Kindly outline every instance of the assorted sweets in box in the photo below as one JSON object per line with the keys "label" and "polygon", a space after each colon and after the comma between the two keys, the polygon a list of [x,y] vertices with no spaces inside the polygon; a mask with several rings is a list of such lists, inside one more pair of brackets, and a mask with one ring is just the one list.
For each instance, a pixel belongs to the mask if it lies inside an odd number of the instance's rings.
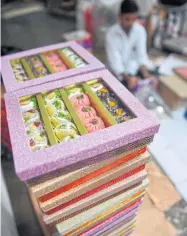
{"label": "assorted sweets in box", "polygon": [[5,85],[6,91],[11,91],[26,87],[48,82],[55,80],[69,77],[74,75],[86,73],[92,71],[103,69],[104,65],[93,56],[75,42],[68,42],[54,45],[26,51],[2,57],[2,72],[3,80]]}
{"label": "assorted sweets in box", "polygon": [[108,158],[103,153],[110,152],[111,156],[114,149],[119,149],[128,144],[154,135],[157,131],[159,126],[145,109],[106,69],[101,71],[73,77],[44,84],[19,90],[6,94],[5,98],[7,110],[7,114],[13,150],[15,167],[18,175],[21,179],[26,180],[51,171],[68,166],[93,157],[101,155],[103,159]]}
{"label": "assorted sweets in box", "polygon": [[[47,92],[42,92],[33,96],[20,97],[19,103],[23,118],[26,132],[28,136],[30,146],[33,151],[53,145],[65,141],[77,138],[81,135],[94,132],[116,124],[124,122],[134,118],[134,116],[120,101],[117,97],[104,83],[97,79],[86,82],[68,86],[64,88],[57,89]],[[46,129],[43,129],[45,125]]]}
{"label": "assorted sweets in box", "polygon": [[103,69],[103,65],[92,56],[88,56],[79,46],[73,43],[66,43],[42,48],[4,58],[3,62],[5,66],[3,76],[7,92],[5,96],[6,108],[16,174],[28,187],[32,202],[45,236],[53,235],[57,233],[64,236],[131,235],[135,228],[136,216],[143,199],[148,182],[145,166],[151,156],[147,150],[147,145],[153,141],[154,136],[158,131],[159,125],[152,116],[128,90],[107,70]]}

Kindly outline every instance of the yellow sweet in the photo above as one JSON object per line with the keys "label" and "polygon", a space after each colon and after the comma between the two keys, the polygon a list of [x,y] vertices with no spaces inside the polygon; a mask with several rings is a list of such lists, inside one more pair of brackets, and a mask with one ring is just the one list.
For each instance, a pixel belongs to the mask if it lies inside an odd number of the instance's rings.
{"label": "yellow sweet", "polygon": [[48,94],[47,97],[50,101],[52,99],[55,97],[55,93],[53,92],[52,92]]}
{"label": "yellow sweet", "polygon": [[71,93],[76,93],[78,90],[78,88],[72,88],[71,91]]}
{"label": "yellow sweet", "polygon": [[32,125],[31,123],[29,127],[31,131],[35,131],[37,128],[32,122]]}
{"label": "yellow sweet", "polygon": [[102,93],[107,93],[108,92],[106,88],[102,88],[98,91]]}
{"label": "yellow sweet", "polygon": [[38,141],[42,141],[43,139],[44,138],[39,135],[35,135],[35,140]]}
{"label": "yellow sweet", "polygon": [[73,136],[77,135],[77,133],[74,129],[62,128],[56,128],[54,131],[57,138],[61,141],[67,136]]}
{"label": "yellow sweet", "polygon": [[116,106],[116,102],[112,101],[109,101],[109,106],[111,107],[115,107]]}
{"label": "yellow sweet", "polygon": [[46,105],[46,109],[49,115],[52,116],[55,112],[56,111],[55,107],[50,105]]}
{"label": "yellow sweet", "polygon": [[92,88],[96,89],[102,86],[100,83],[97,83],[92,85],[91,84]]}
{"label": "yellow sweet", "polygon": [[124,113],[123,109],[119,108],[116,110],[116,115],[119,115],[120,116],[124,114]]}
{"label": "yellow sweet", "polygon": [[52,115],[54,116],[51,116],[51,123],[54,125],[52,126],[57,126],[59,124],[68,124],[69,122],[70,120],[71,122],[71,117],[68,111],[59,111],[61,112],[57,112]]}
{"label": "yellow sweet", "polygon": [[28,100],[20,102],[21,106],[25,106],[29,104],[30,102],[30,100]]}

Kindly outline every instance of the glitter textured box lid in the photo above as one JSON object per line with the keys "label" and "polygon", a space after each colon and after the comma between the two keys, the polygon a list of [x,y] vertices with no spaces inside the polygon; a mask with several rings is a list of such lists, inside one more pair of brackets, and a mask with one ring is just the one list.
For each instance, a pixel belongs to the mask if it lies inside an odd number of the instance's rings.
{"label": "glitter textured box lid", "polygon": [[[29,50],[1,57],[2,69],[2,76],[6,91],[12,91],[27,87],[34,86],[44,83],[50,82],[52,81],[70,77],[75,75],[84,74],[92,71],[96,71],[102,69],[104,69],[105,66],[97,59],[91,54],[81,46],[77,43],[73,41],[69,42],[56,44],[39,48]],[[31,79],[27,81],[23,82],[17,82],[17,81],[13,72],[12,67],[10,61],[13,59],[21,58],[38,54],[57,49],[66,48],[64,47],[68,47],[71,49],[78,55],[88,64],[83,67],[75,68],[70,68],[64,71],[47,75],[39,78]]]}
{"label": "glitter textured box lid", "polygon": [[[24,181],[49,172],[81,162],[85,161],[93,157],[96,161],[108,158],[113,151],[117,149],[122,148],[142,139],[153,135],[158,132],[159,126],[151,114],[113,75],[106,70],[91,73],[54,81],[50,83],[41,84],[40,86],[30,87],[5,94],[5,98],[7,113],[7,117],[12,145],[15,168],[17,175]],[[18,99],[21,97],[38,93],[42,91],[46,91],[64,87],[65,86],[91,80],[97,78],[101,78],[107,85],[118,97],[134,114],[136,118],[104,129],[93,133],[82,136],[72,141],[60,143],[38,151],[32,152],[29,145],[27,134],[26,134]]]}

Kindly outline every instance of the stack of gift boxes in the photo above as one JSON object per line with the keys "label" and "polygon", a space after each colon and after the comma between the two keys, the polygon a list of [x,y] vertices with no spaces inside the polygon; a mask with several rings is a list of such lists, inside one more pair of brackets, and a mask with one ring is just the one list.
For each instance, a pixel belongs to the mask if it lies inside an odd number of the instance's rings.
{"label": "stack of gift boxes", "polygon": [[159,126],[145,108],[136,100],[132,94],[123,87],[99,61],[76,43],[72,42],[31,50],[2,58],[2,71],[4,83],[7,91],[5,98],[8,122],[13,152],[15,170],[20,179],[26,183],[32,196],[37,204],[41,218],[51,235],[56,232],[62,235],[82,235],[86,236],[97,235],[129,235],[134,231],[136,218],[139,207],[142,202],[148,182],[146,176],[145,166],[150,157],[146,146],[152,142],[155,134],[158,130]]}

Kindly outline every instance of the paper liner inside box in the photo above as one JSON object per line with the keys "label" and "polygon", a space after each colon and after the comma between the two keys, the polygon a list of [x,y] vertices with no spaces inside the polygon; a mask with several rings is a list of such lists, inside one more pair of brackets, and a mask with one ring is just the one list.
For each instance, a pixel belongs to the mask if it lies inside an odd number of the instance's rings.
{"label": "paper liner inside box", "polygon": [[142,171],[129,177],[128,178],[115,183],[109,188],[104,189],[90,196],[75,203],[71,205],[69,205],[65,208],[54,213],[50,215],[43,214],[43,217],[46,224],[49,224],[54,222],[55,221],[60,220],[64,220],[71,217],[77,214],[81,212],[79,211],[84,211],[88,208],[94,207],[94,206],[99,204],[104,201],[120,194],[125,191],[127,191],[135,186],[139,185],[145,179],[147,175],[145,171]]}
{"label": "paper liner inside box", "polygon": [[[51,83],[47,83],[36,86],[18,90],[5,95],[5,99],[7,112],[7,117],[13,151],[14,162],[17,175],[19,176],[21,180],[27,180],[43,174],[81,162],[91,158],[97,157],[99,160],[108,158],[114,155],[113,151],[121,148],[125,151],[123,147],[128,148],[128,144],[132,144],[132,143],[154,135],[158,131],[159,125],[152,116],[129,91],[106,70],[90,73],[85,75],[77,76],[66,79],[54,81]],[[43,91],[48,91],[74,84],[80,83],[92,80],[98,78],[100,78],[118,97],[123,104],[131,111],[132,111],[136,118],[120,124],[117,124],[99,131],[79,137],[71,142],[63,142],[38,151],[32,152],[29,147],[28,140],[20,110],[18,99],[21,97],[33,94],[41,93]]]}
{"label": "paper liner inside box", "polygon": [[[61,43],[43,47],[29,50],[6,56],[5,56],[1,58],[2,68],[2,76],[6,91],[12,91],[32,86],[34,86],[45,83],[52,82],[55,80],[60,80],[64,78],[68,78],[77,75],[81,75],[92,71],[96,71],[102,69],[104,69],[105,66],[97,59],[91,54],[77,43],[75,42],[69,42],[65,43]],[[11,65],[11,60],[20,59],[24,59],[25,57],[38,55],[50,51],[58,50],[63,48],[70,48],[76,54],[86,62],[86,64],[84,67],[74,68],[70,68],[61,72],[56,73],[47,75],[39,78],[35,78],[33,75],[29,80],[22,82],[17,82]],[[32,74],[32,69],[30,68],[31,72]],[[44,62],[45,66],[47,65]],[[67,61],[63,62],[67,63]],[[27,64],[27,68],[28,70],[28,66]],[[26,60],[25,63],[27,63]]]}
{"label": "paper liner inside box", "polygon": [[128,172],[132,171],[133,172],[142,170],[145,166],[143,165],[148,161],[149,157],[149,153],[145,153],[124,164],[121,165],[103,174],[102,175],[92,179],[68,191],[66,191],[61,194],[54,197],[47,201],[43,202],[39,202],[41,209],[45,212],[46,212],[60,205],[70,201],[73,199],[78,197],[83,194],[88,192],[89,191],[107,183],[123,175]]}
{"label": "paper liner inside box", "polygon": [[128,198],[132,198],[132,199],[138,196],[139,195],[141,196],[145,192],[144,190],[147,186],[148,182],[145,179],[142,184],[134,189],[117,196],[101,204],[82,213],[63,222],[59,224],[57,224],[57,228],[60,233],[66,235],[68,232],[68,235],[74,235],[79,234],[90,228],[108,217],[114,213],[118,211],[128,202]]}
{"label": "paper liner inside box", "polygon": [[31,182],[28,185],[33,193],[34,193],[36,197],[40,197],[60,188],[78,179],[82,178],[87,175],[97,170],[118,160],[124,156],[127,156],[127,161],[137,156],[133,155],[128,156],[130,153],[134,154],[138,152],[137,151],[142,149],[145,147],[141,147],[116,156],[108,159],[85,167],[69,173],[64,175],[63,171],[58,171],[58,177],[56,174],[56,177],[52,175],[51,176],[47,176],[41,177],[41,183],[39,184],[35,184]]}

